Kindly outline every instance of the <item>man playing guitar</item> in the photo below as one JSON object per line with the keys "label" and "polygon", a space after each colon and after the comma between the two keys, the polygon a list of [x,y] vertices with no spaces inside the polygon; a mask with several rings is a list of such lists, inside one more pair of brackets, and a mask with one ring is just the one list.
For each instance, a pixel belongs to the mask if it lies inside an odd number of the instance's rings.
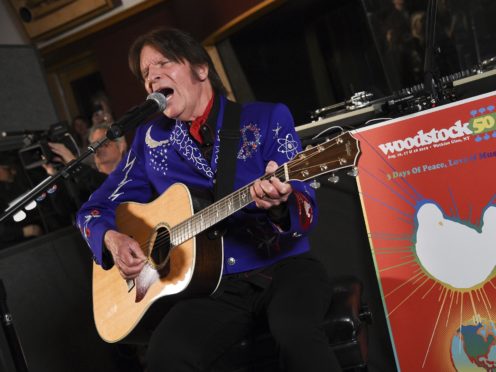
{"label": "man playing guitar", "polygon": [[[139,37],[131,47],[129,55],[130,68],[149,92],[161,92],[168,97],[164,113],[137,128],[132,146],[119,165],[79,211],[78,224],[94,255],[95,263],[131,283],[122,294],[131,298],[125,305],[109,305],[101,316],[112,316],[131,307],[143,306],[139,313],[146,312],[150,304],[164,294],[180,297],[170,310],[165,313],[154,330],[147,351],[147,371],[205,371],[227,349],[246,335],[259,317],[265,317],[278,346],[283,367],[288,371],[340,371],[339,366],[320,325],[330,303],[330,286],[325,269],[310,253],[306,235],[316,223],[317,217],[314,191],[304,181],[283,182],[278,174],[279,165],[294,159],[301,147],[290,112],[284,104],[248,103],[241,106],[239,122],[240,137],[235,160],[234,189],[249,185],[234,195],[244,208],[236,210],[228,197],[217,204],[229,212],[223,237],[204,235],[209,219],[218,220],[219,208],[207,208],[191,217],[182,217],[182,201],[194,205],[196,199],[182,188],[212,196],[215,188],[220,140],[219,132],[225,122],[227,107],[233,104],[226,99],[224,88],[208,54],[200,44],[184,32],[173,29],[158,29]],[[215,240],[221,241],[216,258],[218,273],[209,294],[191,298],[181,295],[197,277],[194,271],[207,261],[201,246]],[[146,209],[137,206],[163,194]],[[115,337],[114,341],[123,337],[127,330]],[[195,225],[203,233],[196,236]],[[110,284],[106,283],[102,291],[106,291]],[[136,296],[130,293],[136,286]],[[109,304],[118,298],[108,298]],[[145,234],[141,225],[148,226]],[[155,214],[163,216],[154,221]],[[126,212],[120,213],[123,204]]]}

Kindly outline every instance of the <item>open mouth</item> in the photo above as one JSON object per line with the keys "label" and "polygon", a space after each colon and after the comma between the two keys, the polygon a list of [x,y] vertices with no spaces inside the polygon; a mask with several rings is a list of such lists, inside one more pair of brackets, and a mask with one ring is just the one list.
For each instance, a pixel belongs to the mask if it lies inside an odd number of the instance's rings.
{"label": "open mouth", "polygon": [[164,88],[157,91],[162,94],[166,97],[166,99],[174,93],[173,89],[169,88]]}

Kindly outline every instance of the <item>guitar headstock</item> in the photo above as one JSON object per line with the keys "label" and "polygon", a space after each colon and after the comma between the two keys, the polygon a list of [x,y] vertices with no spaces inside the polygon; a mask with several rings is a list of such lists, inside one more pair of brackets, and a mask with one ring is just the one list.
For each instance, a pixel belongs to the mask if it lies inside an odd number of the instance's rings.
{"label": "guitar headstock", "polygon": [[360,152],[359,143],[348,131],[340,135],[299,153],[294,159],[287,163],[288,180],[298,180],[302,181],[314,178],[323,174],[356,165]]}

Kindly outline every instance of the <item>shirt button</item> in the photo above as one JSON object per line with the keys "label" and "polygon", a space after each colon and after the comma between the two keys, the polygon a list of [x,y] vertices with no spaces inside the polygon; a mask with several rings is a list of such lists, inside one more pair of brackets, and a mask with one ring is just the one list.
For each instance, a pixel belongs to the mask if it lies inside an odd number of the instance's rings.
{"label": "shirt button", "polygon": [[235,265],[236,261],[236,259],[232,257],[229,257],[227,261],[228,265],[233,266],[231,265]]}

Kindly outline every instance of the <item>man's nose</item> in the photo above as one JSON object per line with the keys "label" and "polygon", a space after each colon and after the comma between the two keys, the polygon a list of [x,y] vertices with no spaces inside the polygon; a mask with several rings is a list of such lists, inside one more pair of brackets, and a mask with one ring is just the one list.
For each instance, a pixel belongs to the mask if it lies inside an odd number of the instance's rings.
{"label": "man's nose", "polygon": [[155,69],[153,69],[150,67],[149,73],[147,77],[146,84],[147,88],[148,86],[149,91],[153,91],[154,89],[153,85],[159,83],[161,76],[159,72]]}
{"label": "man's nose", "polygon": [[155,80],[160,80],[161,76],[158,66],[150,65],[149,67],[149,71],[147,79],[150,82],[157,81]]}

